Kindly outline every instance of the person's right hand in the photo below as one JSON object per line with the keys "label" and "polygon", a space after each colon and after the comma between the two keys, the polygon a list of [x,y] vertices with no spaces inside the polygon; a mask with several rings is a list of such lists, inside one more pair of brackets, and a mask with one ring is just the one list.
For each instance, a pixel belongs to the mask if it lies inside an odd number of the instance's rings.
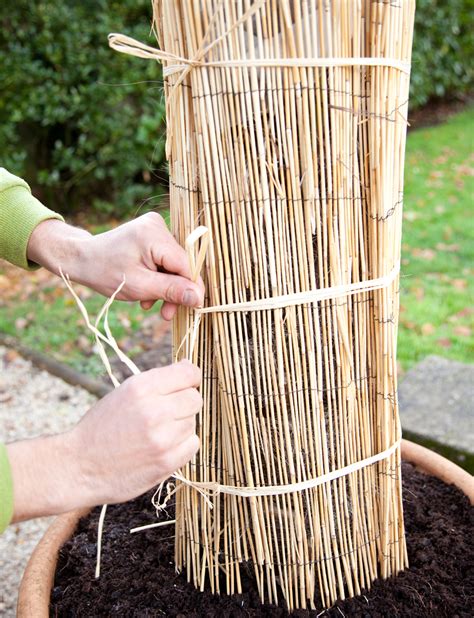
{"label": "person's right hand", "polygon": [[200,369],[188,362],[183,361],[163,368],[154,369],[128,379],[117,389],[95,404],[72,430],[63,434],[14,443],[7,446],[13,477],[15,502],[14,521],[45,515],[61,513],[74,508],[126,501],[144,492],[165,479],[191,459],[200,446],[196,432],[196,415],[202,407],[202,398],[197,389],[201,381]]}
{"label": "person's right hand", "polygon": [[202,407],[202,398],[197,389],[201,381],[200,369],[186,361],[163,368],[154,369],[128,379],[117,389],[95,405],[73,430],[75,445],[80,455],[80,480],[92,493],[94,503],[122,502],[142,493],[166,478],[189,461],[199,448],[199,441],[196,432],[196,415]]}

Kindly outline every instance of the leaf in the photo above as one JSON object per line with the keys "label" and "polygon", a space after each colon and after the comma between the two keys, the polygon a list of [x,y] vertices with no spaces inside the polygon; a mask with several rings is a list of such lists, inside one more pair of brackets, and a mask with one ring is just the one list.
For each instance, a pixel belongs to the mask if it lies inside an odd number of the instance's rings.
{"label": "leaf", "polygon": [[474,169],[472,166],[465,164],[455,165],[455,170],[457,174],[465,176],[470,177],[474,176]]}
{"label": "leaf", "polygon": [[418,287],[412,288],[411,291],[414,295],[415,297],[418,301],[422,301],[425,295],[425,291],[423,287],[419,286]]}
{"label": "leaf", "polygon": [[131,322],[127,314],[122,312],[121,312],[117,314],[117,318],[119,322],[124,328],[128,330],[131,326]]}
{"label": "leaf", "polygon": [[454,314],[460,318],[468,317],[474,314],[474,309],[471,307],[467,307],[461,310],[456,314]]}
{"label": "leaf", "polygon": [[460,325],[456,326],[453,330],[454,334],[461,337],[470,337],[471,333],[472,332],[470,326]]}
{"label": "leaf", "polygon": [[436,248],[437,250],[449,252],[456,252],[460,250],[460,245],[458,244],[453,244],[437,243]]}
{"label": "leaf", "polygon": [[421,328],[421,332],[424,336],[428,336],[433,334],[437,331],[434,325],[430,323],[424,323]]}
{"label": "leaf", "polygon": [[85,335],[81,335],[77,338],[76,342],[77,346],[81,351],[86,353],[90,353],[92,350],[93,345],[90,339]]}
{"label": "leaf", "polygon": [[446,226],[444,229],[443,234],[443,238],[448,241],[452,238],[453,234],[453,231],[451,227],[450,226]]}
{"label": "leaf", "polygon": [[452,343],[450,339],[448,338],[441,338],[436,342],[439,346],[445,349],[447,349],[451,347]]}
{"label": "leaf", "polygon": [[21,357],[20,356],[19,354],[16,350],[10,349],[4,353],[3,357],[3,361],[7,364],[8,364],[16,360]]}
{"label": "leaf", "polygon": [[427,248],[414,248],[411,253],[413,257],[416,257],[421,259],[430,261],[434,259],[436,257],[436,253],[433,249]]}
{"label": "leaf", "polygon": [[29,325],[29,321],[25,318],[17,318],[15,321],[15,328],[20,331],[25,329]]}

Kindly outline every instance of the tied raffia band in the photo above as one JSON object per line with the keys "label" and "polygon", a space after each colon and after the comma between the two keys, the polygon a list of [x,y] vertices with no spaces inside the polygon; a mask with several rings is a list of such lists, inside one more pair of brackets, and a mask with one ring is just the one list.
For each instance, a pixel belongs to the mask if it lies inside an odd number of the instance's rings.
{"label": "tied raffia band", "polygon": [[309,291],[278,296],[244,302],[219,305],[201,308],[195,311],[199,314],[233,312],[261,311],[278,309],[293,306],[316,303],[321,301],[343,297],[350,295],[377,290],[387,287],[394,282],[399,273],[399,267],[397,264],[388,275],[378,278],[347,284],[311,290]]}
{"label": "tied raffia band", "polygon": [[[318,289],[311,291],[246,302],[206,307],[195,310],[195,317],[189,344],[190,356],[193,352],[202,315],[212,313],[255,311],[270,310],[305,304],[315,303],[323,300],[332,299],[358,293],[367,292],[385,288],[392,284],[400,273],[397,265],[388,275],[375,279],[350,284]],[[395,443],[386,449],[372,456],[312,479],[279,486],[272,485],[261,487],[239,487],[211,482],[199,482],[188,479],[179,472],[174,473],[174,478],[201,493],[206,498],[210,495],[227,494],[247,498],[279,495],[308,490],[358,471],[392,456],[399,447],[402,439],[398,438]],[[189,332],[183,343],[188,338]]]}
{"label": "tied raffia band", "polygon": [[257,58],[218,60],[203,60],[203,56],[209,51],[211,45],[199,52],[195,58],[189,59],[149,46],[123,34],[111,33],[108,38],[110,47],[116,51],[144,59],[152,59],[160,62],[173,63],[163,67],[163,73],[165,77],[199,67],[226,68],[269,68],[276,67],[299,68],[322,68],[368,66],[375,67],[386,67],[395,69],[410,75],[410,64],[399,59],[380,57],[345,57],[281,58]]}
{"label": "tied raffia band", "polygon": [[[209,306],[194,310],[195,317],[193,326],[184,338],[178,349],[179,352],[191,333],[188,349],[190,355],[192,355],[202,315],[215,313],[250,312],[280,309],[295,306],[315,303],[326,300],[330,300],[355,294],[369,292],[389,287],[396,279],[399,274],[400,268],[398,263],[388,274],[381,277],[347,284],[315,289],[307,291],[241,302]],[[208,228],[204,226],[198,226],[187,238],[185,243],[189,262],[192,279],[196,281],[203,265],[209,242],[209,235]],[[197,256],[195,256],[195,247],[200,240],[201,244]]]}
{"label": "tied raffia band", "polygon": [[174,473],[174,478],[204,494],[215,496],[219,494],[227,494],[247,498],[252,498],[268,496],[281,495],[308,490],[312,489],[321,485],[348,475],[388,458],[400,447],[401,441],[401,437],[388,448],[374,455],[348,465],[344,467],[311,479],[284,485],[273,485],[253,487],[240,487],[228,485],[224,485],[214,482],[203,482],[191,481],[178,472]]}
{"label": "tied raffia band", "polygon": [[[163,70],[164,77],[177,76],[169,91],[166,105],[169,110],[172,106],[172,101],[176,98],[185,79],[192,69],[201,67],[214,68],[327,68],[342,67],[346,68],[360,66],[396,69],[409,77],[411,67],[410,63],[396,58],[378,57],[324,57],[298,58],[294,57],[280,58],[256,58],[216,60],[204,60],[205,56],[221,41],[262,7],[265,0],[258,0],[225,33],[207,45],[201,45],[193,58],[185,58],[166,51],[149,46],[123,34],[111,33],[108,38],[110,47],[118,52],[145,59],[150,59],[164,63]],[[166,145],[166,155],[170,154],[170,145],[168,137]],[[209,29],[204,38],[204,41],[209,34]]]}

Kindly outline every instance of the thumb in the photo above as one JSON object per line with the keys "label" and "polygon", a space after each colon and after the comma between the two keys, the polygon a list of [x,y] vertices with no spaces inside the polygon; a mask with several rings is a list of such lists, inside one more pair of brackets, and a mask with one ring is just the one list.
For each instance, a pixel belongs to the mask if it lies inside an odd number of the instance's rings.
{"label": "thumb", "polygon": [[173,304],[194,307],[202,306],[204,298],[203,290],[201,286],[184,277],[179,276],[166,273],[154,272],[147,272],[146,275],[141,295],[143,301],[161,299]]}

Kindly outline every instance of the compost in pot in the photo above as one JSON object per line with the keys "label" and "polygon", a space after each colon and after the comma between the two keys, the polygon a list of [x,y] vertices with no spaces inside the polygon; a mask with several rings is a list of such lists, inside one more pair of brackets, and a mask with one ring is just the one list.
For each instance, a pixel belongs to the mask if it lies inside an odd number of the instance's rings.
{"label": "compost in pot", "polygon": [[[174,567],[174,525],[131,535],[129,530],[148,521],[151,509],[149,494],[128,503],[110,508],[105,527],[101,579],[94,580],[97,530],[99,508],[81,521],[74,536],[61,550],[52,598],[51,616],[90,616],[94,615],[195,617],[208,616],[287,616],[283,601],[281,607],[262,605],[249,569],[243,580],[244,593],[230,597],[213,595],[208,589],[202,593],[187,583],[185,574],[176,574]],[[405,463],[403,467],[404,508],[410,569],[389,580],[377,580],[369,591],[356,598],[337,602],[335,606],[323,614],[319,611],[295,611],[293,615],[299,617],[333,616],[378,617],[471,617],[474,604],[474,555],[471,539],[474,520],[474,509],[465,495],[455,488],[422,473]]]}

